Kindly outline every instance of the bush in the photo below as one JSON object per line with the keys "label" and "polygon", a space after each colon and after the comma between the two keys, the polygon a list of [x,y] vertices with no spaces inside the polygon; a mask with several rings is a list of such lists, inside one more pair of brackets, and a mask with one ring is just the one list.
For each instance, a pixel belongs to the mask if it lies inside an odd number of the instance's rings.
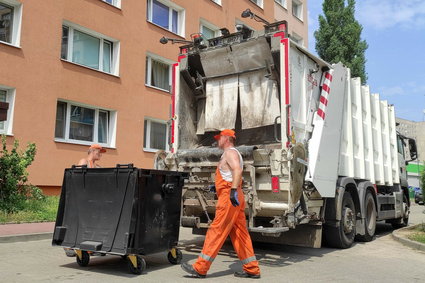
{"label": "bush", "polygon": [[424,203],[425,203],[425,163],[424,161],[424,166],[422,167],[423,169],[420,173],[420,186],[422,191],[422,195]]}
{"label": "bush", "polygon": [[29,143],[24,151],[18,151],[19,144],[18,140],[15,140],[11,150],[8,150],[6,144],[6,136],[2,135],[1,140],[2,147],[0,151],[0,210],[4,211],[8,213],[15,212],[24,209],[26,200],[36,199],[40,200],[44,198],[44,197],[40,189],[30,184],[27,184],[28,176],[27,168],[29,167],[34,160],[36,152],[36,145],[33,143]]}

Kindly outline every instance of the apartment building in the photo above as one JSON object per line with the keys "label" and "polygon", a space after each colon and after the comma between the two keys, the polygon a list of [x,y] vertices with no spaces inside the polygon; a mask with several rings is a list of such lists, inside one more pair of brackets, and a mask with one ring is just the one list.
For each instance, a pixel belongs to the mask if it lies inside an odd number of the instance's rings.
{"label": "apartment building", "polygon": [[264,24],[241,16],[241,12],[247,8],[270,22],[287,19],[291,37],[299,43],[308,47],[307,0],[121,0],[0,0],[0,101],[9,102],[8,120],[0,123],[0,134],[6,134],[9,145],[17,138],[23,146],[30,141],[37,144],[36,159],[29,169],[31,183],[40,187],[48,194],[59,194],[64,170],[85,157],[89,144],[98,143],[108,149],[100,163],[103,167],[132,163],[139,167],[152,168],[155,150],[168,149],[169,123],[171,108],[171,67],[178,57],[178,46],[170,44],[163,45],[158,41],[162,36],[190,40],[192,34],[201,32],[207,38],[221,35],[219,28],[226,27],[231,31],[235,31],[235,24],[242,23],[253,29],[262,29]]}

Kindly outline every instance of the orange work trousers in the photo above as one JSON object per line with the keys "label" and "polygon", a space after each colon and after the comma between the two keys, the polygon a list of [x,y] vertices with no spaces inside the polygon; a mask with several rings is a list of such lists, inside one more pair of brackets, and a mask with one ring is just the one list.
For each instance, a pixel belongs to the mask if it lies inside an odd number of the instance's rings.
{"label": "orange work trousers", "polygon": [[244,271],[251,274],[260,274],[259,265],[254,253],[251,239],[246,226],[246,219],[244,211],[245,205],[244,195],[241,186],[238,187],[238,194],[239,206],[234,207],[230,200],[230,194],[232,183],[223,179],[217,167],[215,184],[218,198],[215,217],[208,230],[202,251],[197,260],[192,266],[199,274],[206,275],[212,263],[220,250],[226,239],[230,235],[233,246],[239,258],[242,262]]}

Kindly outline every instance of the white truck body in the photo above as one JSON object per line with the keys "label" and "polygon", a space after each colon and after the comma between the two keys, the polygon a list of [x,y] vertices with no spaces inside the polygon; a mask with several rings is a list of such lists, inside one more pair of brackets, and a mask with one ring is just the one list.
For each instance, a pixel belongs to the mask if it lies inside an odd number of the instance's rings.
{"label": "white truck body", "polygon": [[173,67],[173,92],[172,153],[157,153],[156,168],[190,172],[190,177],[184,187],[182,225],[194,228],[194,232],[204,232],[214,215],[216,196],[208,188],[214,181],[214,171],[222,152],[212,146],[214,134],[225,128],[235,129],[238,147],[244,158],[243,188],[245,193],[248,228],[255,240],[306,246],[320,247],[323,230],[327,241],[331,246],[345,248],[350,246],[356,235],[363,240],[372,240],[377,220],[386,220],[396,226],[405,224],[409,211],[403,142],[396,132],[394,107],[379,99],[379,94],[371,94],[368,86],[362,85],[359,78],[351,78],[349,69],[340,64],[330,65],[287,38],[284,21],[266,26],[263,32],[241,32],[182,47],[178,62]]}

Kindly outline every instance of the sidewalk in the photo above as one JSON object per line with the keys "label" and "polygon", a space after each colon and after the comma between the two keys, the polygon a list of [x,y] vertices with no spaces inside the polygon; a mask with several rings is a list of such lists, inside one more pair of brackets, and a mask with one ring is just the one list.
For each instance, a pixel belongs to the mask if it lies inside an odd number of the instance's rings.
{"label": "sidewalk", "polygon": [[55,222],[43,222],[39,223],[33,223],[11,224],[0,224],[0,243],[5,243],[25,241],[31,241],[36,240],[47,239],[52,238]]}

